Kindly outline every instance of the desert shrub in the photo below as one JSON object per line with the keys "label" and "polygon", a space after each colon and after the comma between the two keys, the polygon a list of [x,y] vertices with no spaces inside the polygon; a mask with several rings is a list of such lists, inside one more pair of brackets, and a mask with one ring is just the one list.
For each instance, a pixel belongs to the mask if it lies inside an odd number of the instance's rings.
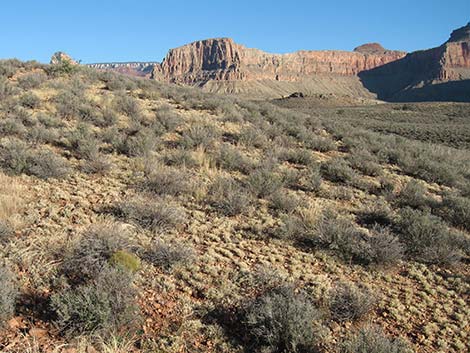
{"label": "desert shrub", "polygon": [[218,178],[210,186],[207,197],[207,202],[218,211],[222,214],[228,216],[234,216],[247,210],[251,203],[251,199],[250,194],[246,192],[244,188],[240,186],[237,182],[232,179],[226,178]]}
{"label": "desert shrub", "polygon": [[54,99],[55,104],[58,115],[63,118],[72,118],[78,116],[81,107],[84,100],[83,93],[79,90],[67,89],[58,94]]}
{"label": "desert shrub", "polygon": [[83,162],[81,167],[82,171],[88,174],[98,174],[102,175],[108,173],[111,169],[112,165],[108,157],[99,152],[95,152],[87,156],[88,158]]}
{"label": "desert shrub", "polygon": [[303,165],[305,166],[309,166],[313,164],[314,163],[314,159],[311,152],[305,149],[287,149],[281,152],[281,154],[280,159],[287,161],[290,163]]}
{"label": "desert shrub", "polygon": [[130,96],[124,93],[116,95],[114,101],[114,106],[116,110],[127,116],[132,120],[139,121],[141,117],[141,109],[139,104],[137,100]]}
{"label": "desert shrub", "polygon": [[30,166],[30,156],[31,154],[27,144],[20,140],[14,139],[7,141],[0,146],[1,165],[3,169],[14,174],[19,174],[26,173]]}
{"label": "desert shrub", "polygon": [[229,171],[238,171],[245,174],[249,172],[253,167],[253,162],[247,157],[241,153],[235,148],[230,145],[225,143],[221,145],[216,154],[215,158],[217,165]]}
{"label": "desert shrub", "polygon": [[195,257],[195,253],[193,249],[187,245],[176,243],[165,243],[161,241],[155,241],[149,248],[146,253],[146,258],[149,262],[165,271],[169,272],[177,266],[185,266],[190,264],[194,261]]}
{"label": "desert shrub", "polygon": [[283,223],[277,230],[275,235],[280,238],[295,240],[303,243],[311,241],[315,236],[316,228],[320,215],[312,209],[305,209],[303,208],[298,210],[293,214],[283,218]]}
{"label": "desert shrub", "polygon": [[454,226],[465,230],[470,231],[470,199],[465,197],[461,197],[457,195],[449,194],[445,194],[442,199],[442,203],[438,207],[436,211],[442,218]]}
{"label": "desert shrub", "polygon": [[370,238],[368,239],[369,249],[369,253],[367,256],[370,263],[375,265],[388,267],[396,263],[402,259],[404,255],[405,249],[404,245],[402,244],[397,236],[393,235],[389,228],[379,226],[375,226],[371,231]]}
{"label": "desert shrub", "polygon": [[29,92],[20,96],[19,101],[20,105],[26,108],[34,109],[39,107],[39,106],[41,102],[40,98],[35,94],[31,92]]}
{"label": "desert shrub", "polygon": [[322,216],[320,220],[317,224],[313,238],[305,240],[308,244],[330,250],[345,261],[351,261],[362,264],[368,264],[370,261],[369,255],[370,251],[370,247],[367,236],[355,226],[353,222],[330,211],[326,211]]}
{"label": "desert shrub", "polygon": [[108,335],[117,330],[125,328],[132,328],[138,320],[139,316],[138,307],[136,303],[137,292],[132,283],[133,279],[130,273],[121,269],[108,267],[102,269],[94,281],[64,290],[65,291],[51,295],[51,307],[56,316],[55,324],[65,336],[76,336],[84,334],[93,334]]}
{"label": "desert shrub", "polygon": [[364,150],[353,150],[347,159],[349,163],[354,169],[358,170],[365,175],[376,177],[382,175],[383,171],[381,166],[378,162],[377,158],[369,152]]}
{"label": "desert shrub", "polygon": [[330,312],[333,319],[340,322],[349,321],[355,321],[363,319],[368,314],[372,311],[376,303],[375,295],[368,289],[356,286],[354,283],[346,282],[340,282],[330,290],[328,302]]}
{"label": "desert shrub", "polygon": [[86,159],[90,159],[94,156],[99,153],[99,143],[93,132],[91,130],[89,124],[81,123],[76,126],[74,130],[69,131],[65,134],[65,138],[63,142],[65,146],[72,151],[77,158]]}
{"label": "desert shrub", "polygon": [[4,244],[13,236],[14,232],[11,226],[8,222],[1,220],[0,221],[0,244]]}
{"label": "desert shrub", "polygon": [[413,353],[413,351],[407,342],[399,338],[390,338],[385,335],[382,330],[376,327],[364,327],[355,334],[348,337],[341,343],[340,350],[341,353]]}
{"label": "desert shrub", "polygon": [[241,130],[239,136],[238,141],[242,144],[247,147],[264,148],[268,144],[268,140],[265,134],[260,129],[252,127],[246,127]]}
{"label": "desert shrub", "polygon": [[422,210],[427,208],[431,205],[432,201],[426,194],[427,192],[426,188],[423,183],[415,180],[412,180],[405,185],[405,186],[398,194],[393,202],[399,207],[409,207]]}
{"label": "desert shrub", "polygon": [[64,123],[61,119],[55,116],[42,113],[40,113],[36,115],[38,122],[42,125],[47,128],[58,128],[63,127]]}
{"label": "desert shrub", "polygon": [[50,151],[45,150],[41,150],[31,155],[27,173],[38,177],[42,179],[47,179],[52,178],[59,179],[64,177],[69,174],[70,170],[68,164],[64,158],[58,156],[54,153]]}
{"label": "desert shrub", "polygon": [[10,118],[6,118],[0,121],[0,134],[3,135],[14,135],[21,136],[25,134],[26,133],[26,129],[22,122],[17,120],[18,119]]}
{"label": "desert shrub", "polygon": [[126,220],[134,223],[142,227],[157,230],[167,230],[180,225],[184,222],[186,218],[184,210],[168,201],[158,198],[154,199],[150,199],[142,197],[136,197],[119,203],[116,209],[119,215]]}
{"label": "desert shrub", "polygon": [[140,184],[140,188],[144,190],[149,191],[158,195],[171,195],[175,196],[187,193],[191,188],[190,182],[188,180],[188,175],[187,171],[171,168],[163,165],[155,164],[146,172],[146,177]]}
{"label": "desert shrub", "polygon": [[18,288],[13,274],[8,268],[1,264],[0,269],[0,327],[3,326],[6,321],[13,315],[15,311],[15,307],[16,299],[18,295]]}
{"label": "desert shrub", "polygon": [[269,206],[270,208],[276,211],[290,214],[301,204],[300,200],[296,197],[292,195],[289,195],[286,191],[279,190],[273,194],[269,198],[270,203]]}
{"label": "desert shrub", "polygon": [[321,314],[303,293],[296,293],[291,287],[279,287],[262,294],[245,306],[242,316],[242,328],[249,340],[250,348],[254,351],[270,352],[275,353],[279,352],[306,353],[316,351],[316,346],[320,344],[325,331],[321,323]]}
{"label": "desert shrub", "polygon": [[351,168],[347,161],[341,158],[334,158],[322,163],[321,168],[322,175],[327,179],[333,182],[338,182],[347,184],[352,182],[357,176],[356,172]]}
{"label": "desert shrub", "polygon": [[211,125],[195,124],[182,131],[180,143],[184,148],[194,148],[198,146],[209,147],[215,139],[220,136],[217,130]]}
{"label": "desert shrub", "polygon": [[156,108],[156,121],[162,125],[166,130],[167,132],[174,131],[178,126],[182,124],[182,119],[178,113],[172,108],[168,105],[163,105],[163,106]]}
{"label": "desert shrub", "polygon": [[71,249],[66,252],[62,266],[62,272],[73,282],[82,283],[97,278],[103,269],[109,265],[109,261],[113,254],[121,250],[128,250],[130,247],[126,238],[126,230],[121,226],[117,224],[96,224],[89,227]]}
{"label": "desert shrub", "polygon": [[323,181],[320,169],[317,165],[311,165],[306,169],[300,172],[298,182],[298,187],[305,191],[318,193],[320,191]]}
{"label": "desert shrub", "polygon": [[376,225],[385,226],[389,226],[392,222],[393,215],[392,210],[385,202],[377,201],[371,206],[369,206],[359,212],[357,216],[359,223],[366,226],[372,226]]}
{"label": "desert shrub", "polygon": [[12,86],[7,79],[0,77],[0,99],[4,100],[14,94],[14,90]]}
{"label": "desert shrub", "polygon": [[183,149],[178,148],[176,149],[170,150],[162,156],[162,160],[165,165],[170,166],[179,166],[189,168],[194,168],[199,166],[199,161],[194,158],[191,151]]}
{"label": "desert shrub", "polygon": [[52,144],[56,143],[59,139],[59,131],[53,128],[49,128],[39,125],[28,129],[26,135],[26,140],[30,142],[31,144],[35,145],[44,144],[49,143],[47,144]]}
{"label": "desert shrub", "polygon": [[26,90],[33,89],[38,87],[44,82],[47,80],[47,76],[42,72],[36,72],[21,76],[18,79],[18,83],[20,87]]}
{"label": "desert shrub", "polygon": [[59,63],[51,65],[48,65],[45,69],[46,73],[51,77],[59,77],[69,75],[71,75],[81,69],[80,68],[79,65],[75,65],[75,64],[68,60],[64,60]]}
{"label": "desert shrub", "polygon": [[125,154],[129,156],[139,156],[148,157],[155,148],[157,144],[158,140],[153,131],[146,128],[142,128],[136,133],[131,136],[128,136],[120,147],[119,152]]}
{"label": "desert shrub", "polygon": [[18,60],[14,59],[9,59],[11,60],[0,60],[0,76],[3,76],[7,78],[10,78],[14,76],[21,64]]}
{"label": "desert shrub", "polygon": [[312,134],[309,139],[305,141],[306,146],[311,149],[316,151],[323,152],[327,152],[336,150],[337,148],[335,141],[329,138],[327,138],[314,134]]}
{"label": "desert shrub", "polygon": [[413,259],[427,263],[453,263],[459,261],[461,254],[459,235],[449,230],[440,218],[423,211],[406,208],[401,210],[398,218],[395,223],[395,228],[401,240],[406,246],[406,254]]}
{"label": "desert shrub", "polygon": [[272,168],[264,166],[261,166],[249,174],[247,178],[247,183],[249,188],[255,196],[262,198],[270,195],[279,190],[283,185],[283,177]]}
{"label": "desert shrub", "polygon": [[372,326],[374,327],[364,327],[357,332],[344,339],[341,343],[340,348],[340,353],[413,353],[413,350],[407,342],[399,338],[390,338],[386,336],[380,328]]}

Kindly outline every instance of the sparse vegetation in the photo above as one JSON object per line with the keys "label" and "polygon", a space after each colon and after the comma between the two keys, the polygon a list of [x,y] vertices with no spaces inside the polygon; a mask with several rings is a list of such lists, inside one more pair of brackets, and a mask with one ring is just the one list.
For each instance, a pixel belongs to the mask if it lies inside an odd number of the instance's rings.
{"label": "sparse vegetation", "polygon": [[15,307],[16,301],[18,294],[18,288],[12,272],[6,267],[3,264],[0,268],[0,327],[4,326],[7,320],[11,318],[15,311]]}
{"label": "sparse vegetation", "polygon": [[387,337],[381,330],[375,327],[367,327],[360,330],[354,335],[346,339],[342,344],[341,353],[412,353],[412,350],[406,342],[400,339],[392,338]]}

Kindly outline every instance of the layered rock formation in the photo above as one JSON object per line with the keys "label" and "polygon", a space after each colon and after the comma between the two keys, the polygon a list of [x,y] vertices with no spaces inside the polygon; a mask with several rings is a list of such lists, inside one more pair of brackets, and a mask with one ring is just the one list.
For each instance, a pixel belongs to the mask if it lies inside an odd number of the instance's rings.
{"label": "layered rock formation", "polygon": [[397,101],[408,100],[470,100],[470,44],[470,24],[454,31],[447,42],[436,48],[414,52],[401,59],[359,74],[362,81],[367,88],[378,95],[380,99]]}
{"label": "layered rock formation", "polygon": [[150,78],[153,70],[155,66],[159,66],[160,64],[156,62],[124,62],[122,63],[100,63],[88,64],[87,66],[100,70],[109,70],[133,76]]}
{"label": "layered rock formation", "polygon": [[210,80],[237,81],[256,81],[263,80],[286,81],[300,81],[309,76],[322,75],[332,75],[353,76],[359,73],[388,63],[404,57],[407,53],[396,51],[390,51],[383,49],[379,52],[317,51],[302,51],[286,54],[271,54],[255,49],[251,49],[235,43],[230,38],[220,38],[198,41],[175,49],[171,49],[161,65],[155,67],[153,77],[171,82],[202,86]]}
{"label": "layered rock formation", "polygon": [[[371,98],[377,97],[384,100],[414,100],[449,99],[466,100],[466,93],[460,89],[467,89],[467,79],[470,83],[470,24],[454,31],[447,42],[439,47],[407,54],[401,51],[387,50],[377,43],[370,43],[359,46],[353,52],[329,50],[321,51],[301,51],[285,54],[272,54],[240,45],[228,38],[220,38],[197,41],[169,51],[163,62],[91,64],[96,69],[112,70],[136,76],[149,77],[157,80],[200,87],[210,92],[243,94],[253,98],[274,98],[291,94],[298,91],[308,94],[335,94]],[[442,94],[446,90],[453,93]]]}

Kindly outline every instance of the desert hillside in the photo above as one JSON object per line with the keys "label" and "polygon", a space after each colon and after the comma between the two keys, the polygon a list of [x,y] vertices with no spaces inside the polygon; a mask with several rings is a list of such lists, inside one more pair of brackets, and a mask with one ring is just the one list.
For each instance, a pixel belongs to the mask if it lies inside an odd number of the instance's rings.
{"label": "desert hillside", "polygon": [[[358,122],[375,115],[382,128],[406,116],[417,120],[427,106],[416,104],[388,107],[303,109],[294,101],[273,104],[211,94],[195,89],[97,70],[62,60],[53,65],[8,60],[0,61],[0,253],[0,352],[261,352],[324,353],[389,352],[466,352],[469,348],[470,317],[470,152],[443,135],[442,140],[413,135],[409,130],[382,131]],[[448,124],[468,118],[469,105],[455,106]]]}

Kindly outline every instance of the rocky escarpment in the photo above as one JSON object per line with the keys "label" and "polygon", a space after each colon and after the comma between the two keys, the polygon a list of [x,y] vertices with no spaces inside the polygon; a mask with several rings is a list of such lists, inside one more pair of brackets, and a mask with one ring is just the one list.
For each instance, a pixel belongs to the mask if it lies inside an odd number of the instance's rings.
{"label": "rocky escarpment", "polygon": [[155,62],[124,62],[122,63],[100,63],[88,64],[87,66],[100,70],[109,70],[133,76],[150,78],[152,74],[154,67],[160,65],[159,63]]}
{"label": "rocky escarpment", "polygon": [[405,56],[405,52],[383,50],[379,52],[316,51],[302,51],[286,54],[271,54],[255,49],[251,49],[235,43],[229,37],[199,41],[174,49],[170,50],[161,65],[155,67],[153,77],[171,82],[182,83],[192,85],[203,85],[210,80],[239,81],[257,81],[262,80],[285,81],[303,81],[307,76],[322,75],[333,75],[354,76],[361,72],[389,63]]}
{"label": "rocky escarpment", "polygon": [[78,65],[78,62],[72,58],[72,57],[67,54],[63,52],[60,51],[53,54],[50,61],[50,64],[55,65],[67,62],[73,65]]}
{"label": "rocky escarpment", "polygon": [[454,31],[449,40],[439,47],[411,53],[401,59],[371,70],[360,73],[361,80],[368,89],[378,94],[379,98],[387,100],[459,100],[470,101],[470,24]]}

